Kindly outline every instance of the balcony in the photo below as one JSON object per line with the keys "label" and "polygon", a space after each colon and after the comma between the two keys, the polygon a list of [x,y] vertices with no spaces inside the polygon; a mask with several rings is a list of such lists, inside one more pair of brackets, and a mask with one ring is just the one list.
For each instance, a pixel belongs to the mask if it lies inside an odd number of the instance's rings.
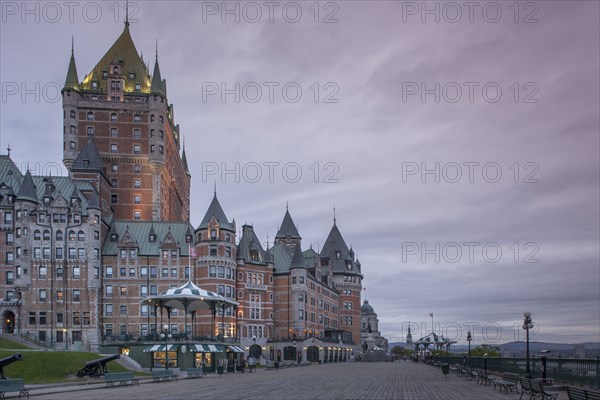
{"label": "balcony", "polygon": [[245,288],[245,289],[250,290],[256,290],[267,291],[267,286],[263,284],[246,283]]}

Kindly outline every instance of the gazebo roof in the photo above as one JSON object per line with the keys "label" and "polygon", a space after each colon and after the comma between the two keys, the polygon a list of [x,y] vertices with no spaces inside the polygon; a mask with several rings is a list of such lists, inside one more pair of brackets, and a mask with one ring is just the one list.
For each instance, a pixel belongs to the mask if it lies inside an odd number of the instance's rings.
{"label": "gazebo roof", "polygon": [[195,311],[203,309],[213,309],[219,306],[237,306],[240,304],[217,293],[203,289],[197,286],[193,282],[189,281],[181,286],[176,288],[172,288],[162,292],[157,295],[148,296],[141,302],[154,304],[165,307],[172,308],[182,309],[186,311]]}

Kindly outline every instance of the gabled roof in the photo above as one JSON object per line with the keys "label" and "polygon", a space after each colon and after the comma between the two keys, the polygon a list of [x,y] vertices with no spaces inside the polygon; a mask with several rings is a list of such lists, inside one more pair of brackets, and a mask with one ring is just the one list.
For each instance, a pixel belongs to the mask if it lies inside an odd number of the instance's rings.
{"label": "gabled roof", "polygon": [[[322,259],[327,258],[334,274],[361,274],[356,262],[352,258],[350,252],[335,222],[324,244],[320,255]],[[348,268],[347,263],[350,263],[350,269]],[[337,252],[341,255],[337,258]]]}
{"label": "gabled roof", "polygon": [[36,191],[36,187],[34,184],[32,176],[29,170],[27,170],[17,196],[17,200],[26,200],[31,201],[37,203],[38,199]]}
{"label": "gabled roof", "polygon": [[304,251],[303,254],[307,267],[311,268],[314,267],[318,265],[319,258],[319,254],[311,247],[309,249]]}
{"label": "gabled roof", "polygon": [[[237,254],[237,259],[243,260],[248,263],[265,264],[267,262],[264,250],[252,227],[245,224],[242,228],[243,229],[242,236],[238,245]],[[258,254],[258,261],[252,261],[250,252],[251,250],[256,250]]]}
{"label": "gabled roof", "polygon": [[280,227],[276,235],[275,239],[284,239],[288,237],[295,239],[302,239],[294,223],[288,210],[287,209]]}
{"label": "gabled roof", "polygon": [[217,198],[216,191],[211,202],[208,208],[206,213],[199,226],[198,229],[204,229],[208,228],[208,224],[210,220],[214,217],[219,225],[221,229],[226,229],[231,231],[235,231],[234,225],[228,221],[226,216]]}
{"label": "gabled roof", "polygon": [[93,139],[89,137],[87,142],[83,149],[79,153],[71,168],[73,170],[84,170],[102,172],[103,170],[103,162],[99,152],[95,144]]}
{"label": "gabled roof", "polygon": [[[111,73],[110,68],[111,64],[118,64],[120,67],[119,75],[124,76],[125,80],[124,92],[134,92],[136,83],[141,84],[141,92],[146,93],[150,92],[151,81],[144,63],[137,51],[130,34],[128,22],[126,23],[123,32],[92,70],[89,74],[85,76],[82,85],[84,90],[107,92],[107,79],[103,78],[103,72]],[[92,81],[97,81],[97,88],[92,87]],[[131,73],[135,74],[133,80],[128,76]]]}

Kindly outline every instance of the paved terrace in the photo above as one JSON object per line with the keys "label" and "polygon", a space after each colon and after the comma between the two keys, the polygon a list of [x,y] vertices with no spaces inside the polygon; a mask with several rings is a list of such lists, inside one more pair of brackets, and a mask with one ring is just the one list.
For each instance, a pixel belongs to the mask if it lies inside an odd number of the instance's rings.
{"label": "paved terrace", "polygon": [[[240,399],[249,400],[272,399],[359,399],[454,400],[516,400],[520,396],[514,392],[508,394],[494,390],[493,386],[483,386],[475,382],[452,374],[445,378],[439,368],[419,363],[401,361],[397,362],[323,364],[266,371],[261,369],[253,373],[231,373],[220,376],[212,374],[205,378],[187,379],[181,378],[177,381],[152,383],[144,378],[140,386],[117,387],[113,389],[96,384],[83,386],[57,387],[38,389],[31,385],[31,395],[41,400],[46,399],[76,400],[87,399],[150,399],[163,398],[171,400],[208,399]],[[561,391],[558,400],[567,400],[566,391]]]}

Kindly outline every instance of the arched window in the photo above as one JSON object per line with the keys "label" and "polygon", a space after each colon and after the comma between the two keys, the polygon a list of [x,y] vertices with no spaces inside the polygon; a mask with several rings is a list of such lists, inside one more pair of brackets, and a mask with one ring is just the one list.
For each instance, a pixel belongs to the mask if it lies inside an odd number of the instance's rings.
{"label": "arched window", "polygon": [[63,239],[63,234],[62,230],[57,230],[56,233],[56,240],[58,241],[62,241]]}
{"label": "arched window", "polygon": [[78,230],[78,241],[85,241],[85,235],[84,231],[80,230],[79,232]]}
{"label": "arched window", "polygon": [[41,240],[41,232],[39,230],[35,230],[34,233],[34,240]]}
{"label": "arched window", "polygon": [[75,118],[76,117],[76,113],[75,110],[71,110],[70,112],[70,116],[71,118]]}
{"label": "arched window", "polygon": [[113,69],[113,74],[119,74],[119,68],[118,66],[114,66]]}
{"label": "arched window", "polygon": [[155,118],[154,114],[151,114],[150,118],[150,122],[154,122],[154,118]]}
{"label": "arched window", "polygon": [[76,231],[73,230],[69,231],[69,235],[68,240],[72,241],[76,240],[75,232]]}
{"label": "arched window", "polygon": [[43,240],[50,240],[50,231],[48,230],[44,230],[43,233]]}

